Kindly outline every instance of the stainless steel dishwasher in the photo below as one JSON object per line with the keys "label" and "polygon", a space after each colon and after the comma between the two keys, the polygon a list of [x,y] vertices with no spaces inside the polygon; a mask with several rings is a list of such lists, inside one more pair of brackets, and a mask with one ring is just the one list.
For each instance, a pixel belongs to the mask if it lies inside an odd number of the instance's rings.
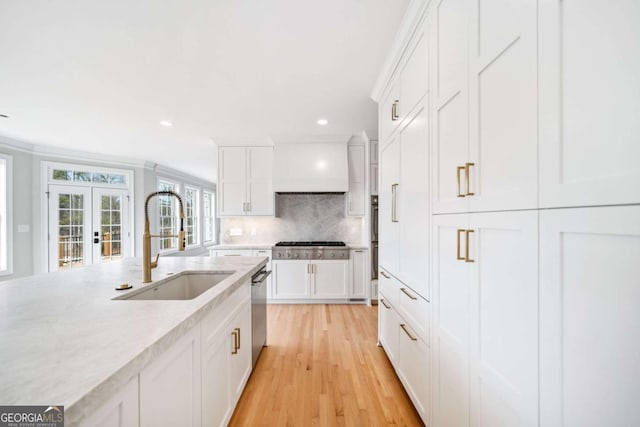
{"label": "stainless steel dishwasher", "polygon": [[271,271],[267,271],[266,266],[252,276],[251,282],[252,290],[251,294],[252,306],[252,363],[254,367],[262,349],[266,345],[267,333],[267,314],[266,310],[267,290],[266,279],[271,273]]}

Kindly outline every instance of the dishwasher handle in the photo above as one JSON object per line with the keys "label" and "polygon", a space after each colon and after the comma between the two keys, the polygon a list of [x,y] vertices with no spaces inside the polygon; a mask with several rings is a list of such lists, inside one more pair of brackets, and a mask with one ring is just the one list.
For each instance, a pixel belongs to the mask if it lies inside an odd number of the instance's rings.
{"label": "dishwasher handle", "polygon": [[270,270],[262,269],[252,277],[251,282],[252,286],[259,287],[266,279],[273,272]]}

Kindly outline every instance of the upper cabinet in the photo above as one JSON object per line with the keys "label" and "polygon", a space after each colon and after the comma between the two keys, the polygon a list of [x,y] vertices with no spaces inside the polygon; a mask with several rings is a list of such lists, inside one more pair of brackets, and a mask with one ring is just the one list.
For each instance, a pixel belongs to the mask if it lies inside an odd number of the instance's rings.
{"label": "upper cabinet", "polygon": [[[539,101],[540,131],[540,204],[543,208],[595,205],[632,204],[640,202],[640,123],[638,113],[640,109],[640,28],[637,21],[640,14],[640,3],[635,0],[620,0],[612,3],[593,0],[573,1],[550,0],[539,3],[539,52],[540,60]],[[594,31],[594,23],[600,29]]]}
{"label": "upper cabinet", "polygon": [[219,216],[265,216],[274,215],[274,194],[272,186],[273,162],[273,147],[220,147],[219,152],[218,177],[218,208]]}
{"label": "upper cabinet", "polygon": [[434,33],[433,66],[434,106],[433,116],[434,130],[434,191],[432,196],[434,213],[470,212],[537,208],[537,44],[536,2],[531,0],[513,3],[494,1],[483,2],[481,14],[480,3],[463,0],[440,0],[436,6]]}
{"label": "upper cabinet", "polygon": [[425,22],[408,47],[408,51],[395,76],[389,83],[386,90],[383,94],[379,106],[379,140],[381,147],[389,143],[388,138],[402,122],[409,118],[417,104],[425,95],[427,91],[428,79],[427,61],[428,57],[427,35],[424,30],[426,23]]}
{"label": "upper cabinet", "polygon": [[347,214],[350,216],[364,216],[366,211],[365,208],[366,204],[365,195],[366,197],[365,187],[366,177],[365,168],[366,156],[365,145],[354,145],[348,145],[349,189],[347,207]]}

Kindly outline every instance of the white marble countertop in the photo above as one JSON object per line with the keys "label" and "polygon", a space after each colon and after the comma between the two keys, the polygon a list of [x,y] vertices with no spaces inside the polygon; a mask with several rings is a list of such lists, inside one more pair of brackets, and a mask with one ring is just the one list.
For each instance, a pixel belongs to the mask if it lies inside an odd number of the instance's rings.
{"label": "white marble countertop", "polygon": [[[172,273],[190,270],[235,271],[231,276],[193,300],[175,301],[111,300],[115,297],[142,288],[141,259],[131,259],[18,279],[0,283],[0,405],[28,404],[65,405],[65,422],[72,425],[97,408],[153,360],[247,280],[268,260],[264,257],[163,257],[151,274],[156,281]],[[134,286],[131,291],[116,291],[115,286],[126,282]]]}

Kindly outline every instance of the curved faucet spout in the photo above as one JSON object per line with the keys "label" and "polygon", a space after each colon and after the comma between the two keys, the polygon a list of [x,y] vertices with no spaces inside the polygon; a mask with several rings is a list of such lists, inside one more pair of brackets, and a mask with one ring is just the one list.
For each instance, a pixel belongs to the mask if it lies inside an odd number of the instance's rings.
{"label": "curved faucet spout", "polygon": [[[143,283],[147,283],[152,281],[151,276],[151,269],[157,267],[158,257],[153,263],[151,260],[151,237],[178,237],[178,251],[184,251],[185,249],[184,214],[183,202],[180,195],[173,191],[167,190],[162,191],[152,192],[146,198],[144,206],[144,216],[143,251]],[[148,206],[150,199],[157,196],[173,196],[177,198],[179,205],[179,209],[180,227],[178,235],[151,235],[148,211]]]}

